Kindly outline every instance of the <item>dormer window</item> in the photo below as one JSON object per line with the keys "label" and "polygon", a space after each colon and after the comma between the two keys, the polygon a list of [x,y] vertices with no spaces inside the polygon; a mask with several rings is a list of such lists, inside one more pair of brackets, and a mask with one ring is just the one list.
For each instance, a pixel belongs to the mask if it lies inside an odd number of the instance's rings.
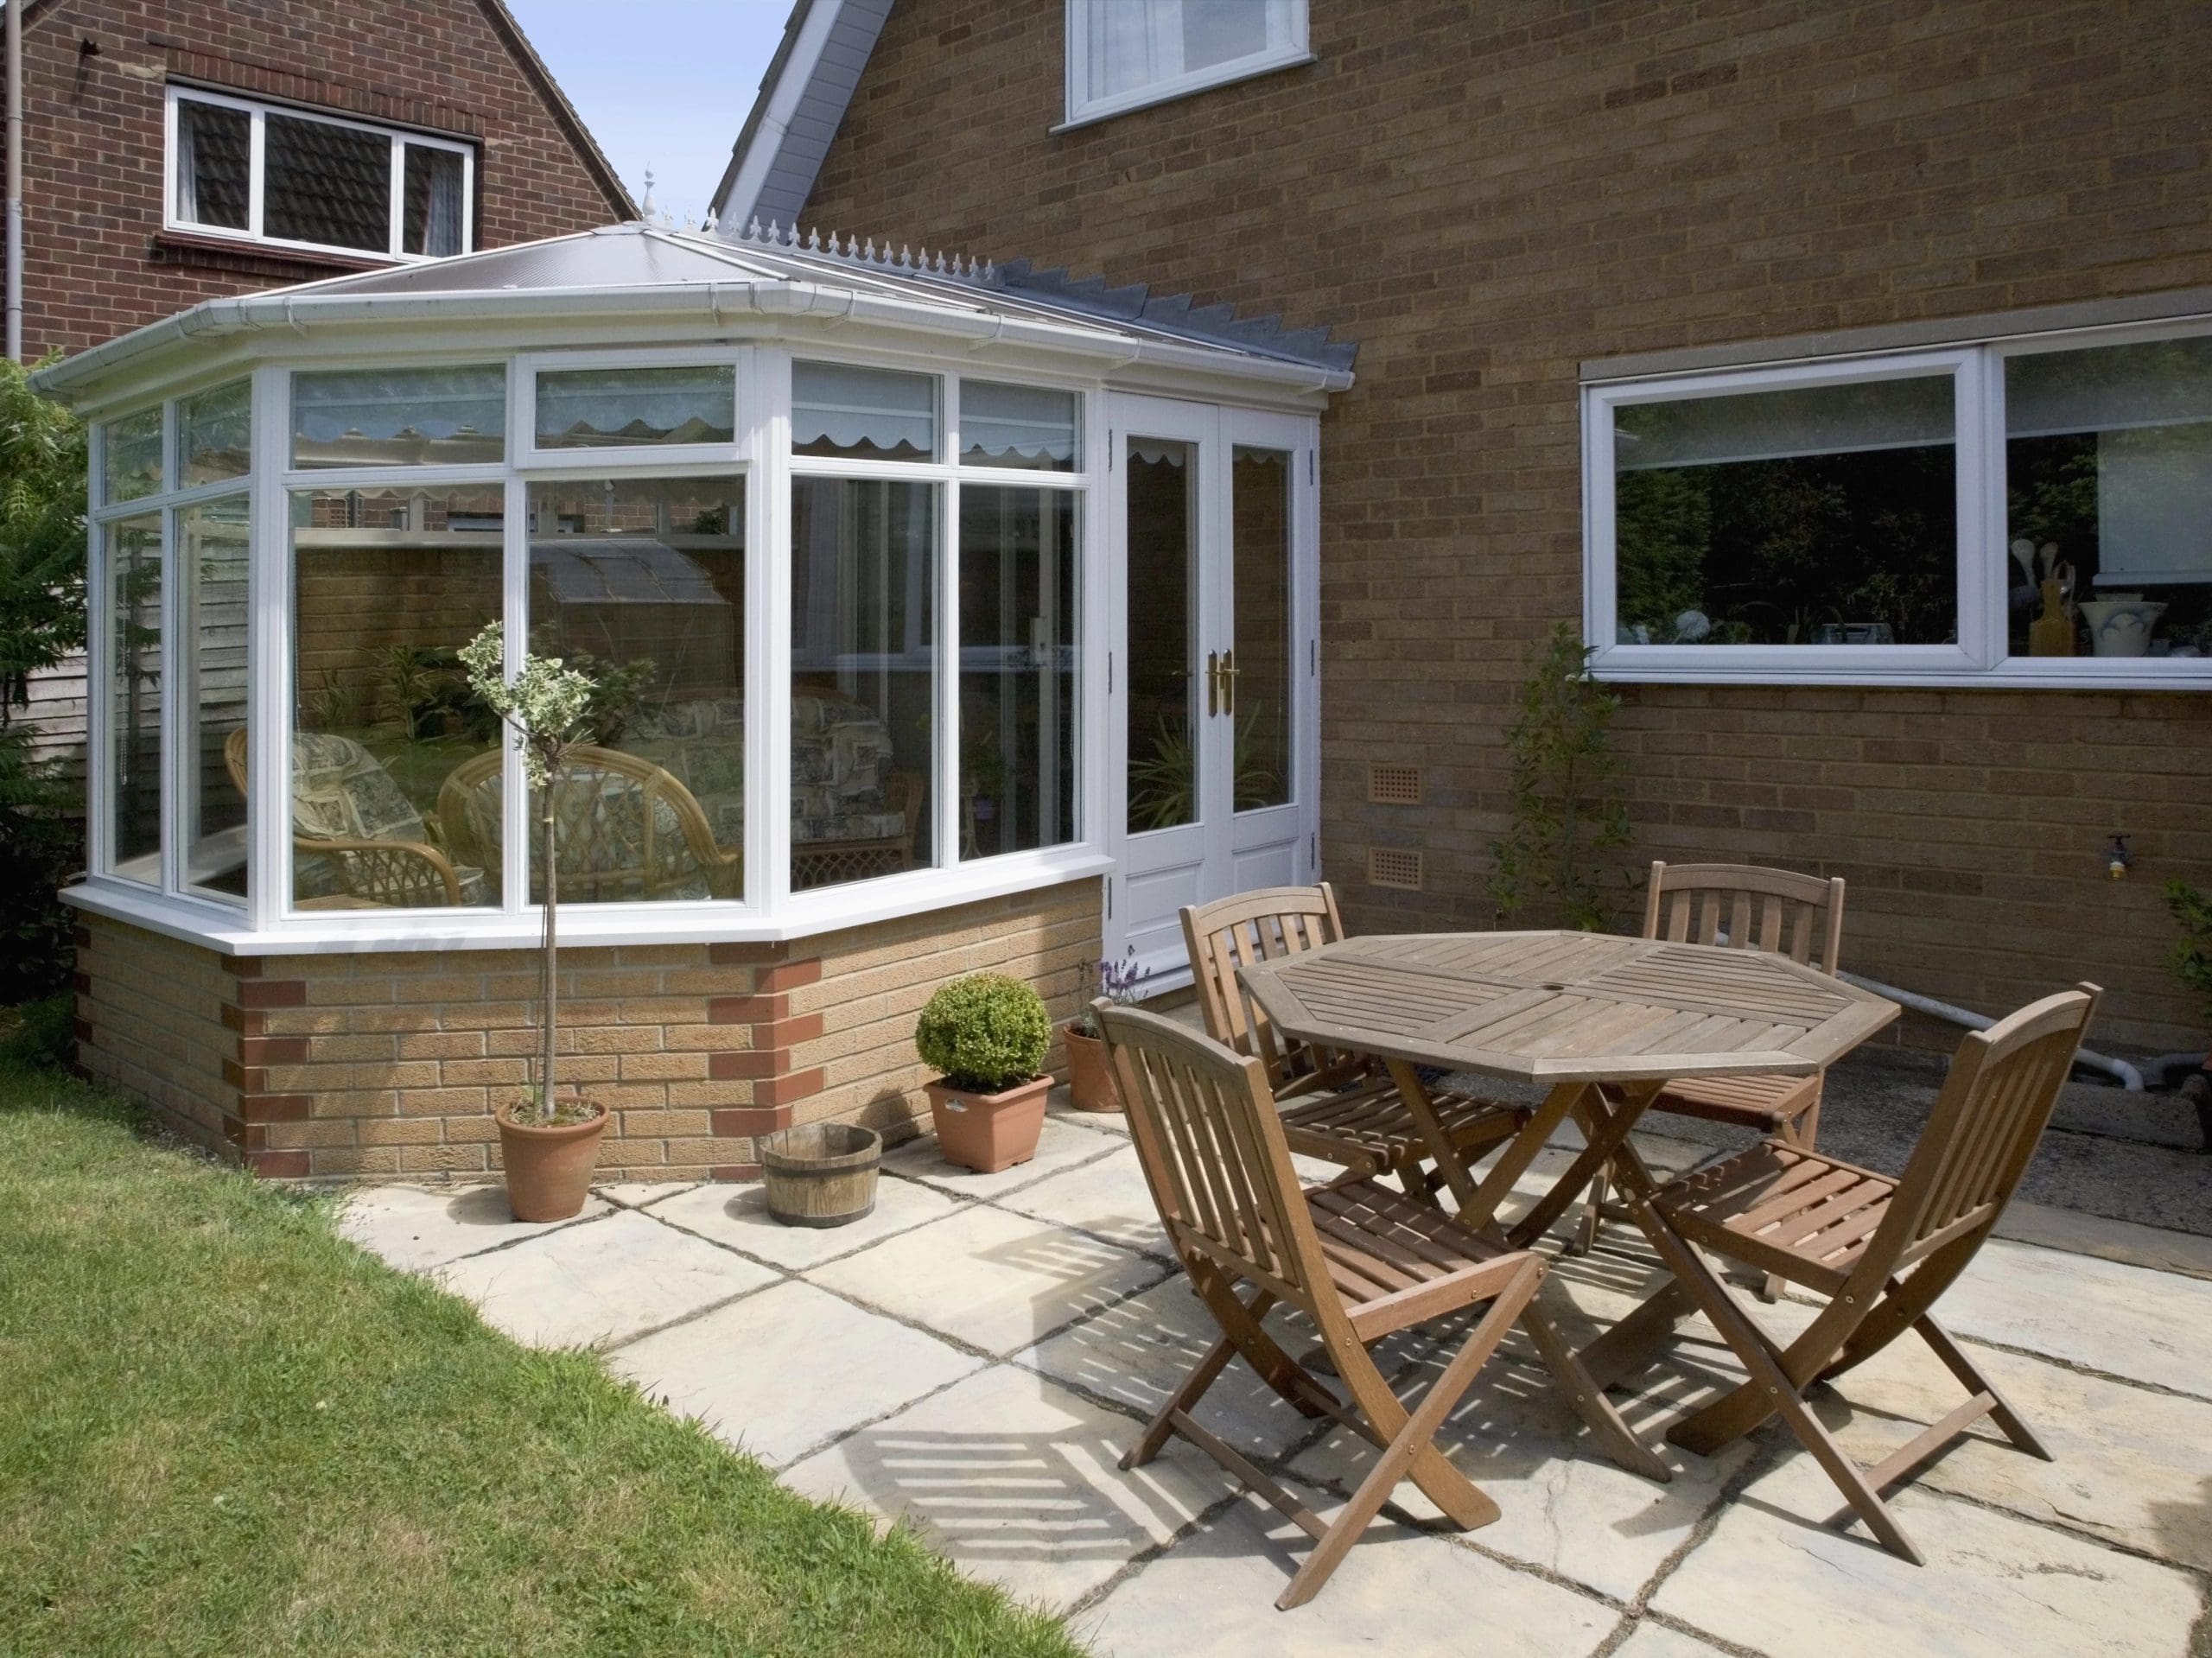
{"label": "dormer window", "polygon": [[1306,0],[1066,0],[1067,124],[1082,124],[1311,60]]}
{"label": "dormer window", "polygon": [[473,148],[461,142],[186,88],[169,92],[168,226],[174,230],[280,246],[405,260],[443,257],[468,251],[473,245]]}

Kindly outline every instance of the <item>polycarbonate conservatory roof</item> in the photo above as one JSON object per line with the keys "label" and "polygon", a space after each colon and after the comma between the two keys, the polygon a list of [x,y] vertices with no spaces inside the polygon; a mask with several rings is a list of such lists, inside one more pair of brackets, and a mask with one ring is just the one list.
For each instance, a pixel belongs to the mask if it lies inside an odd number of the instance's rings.
{"label": "polycarbonate conservatory roof", "polygon": [[729,324],[749,314],[879,322],[978,342],[1039,346],[1127,362],[1149,359],[1332,391],[1348,384],[1354,346],[1329,340],[1325,328],[1286,329],[1275,317],[1243,318],[1227,305],[1198,306],[1186,295],[1154,296],[1142,284],[1114,288],[1016,261],[1004,265],[772,228],[732,235],[638,222],[201,304],[76,356],[41,373],[46,387],[67,396],[213,335],[410,320],[424,324],[499,316],[640,319],[691,312]]}

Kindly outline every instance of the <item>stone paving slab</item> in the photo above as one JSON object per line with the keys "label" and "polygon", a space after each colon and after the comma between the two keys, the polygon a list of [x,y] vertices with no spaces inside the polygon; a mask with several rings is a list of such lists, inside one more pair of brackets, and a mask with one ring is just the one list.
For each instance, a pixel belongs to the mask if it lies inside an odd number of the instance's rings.
{"label": "stone paving slab", "polygon": [[1171,1248],[1147,1186],[1134,1147],[1125,1145],[1108,1156],[1049,1177],[998,1200],[1001,1206],[1033,1217],[1090,1232],[1130,1248],[1166,1256]]}
{"label": "stone paving slab", "polygon": [[514,1219],[503,1185],[485,1185],[461,1189],[390,1186],[361,1189],[347,1196],[336,1222],[341,1234],[403,1270],[423,1272],[464,1256],[505,1246],[606,1213],[609,1206],[601,1197],[590,1197],[580,1216],[561,1223],[526,1223]]}
{"label": "stone paving slab", "polygon": [[654,1206],[654,1217],[787,1270],[800,1271],[855,1252],[896,1234],[953,1213],[959,1204],[935,1190],[912,1181],[879,1178],[874,1210],[865,1217],[832,1229],[786,1226],[768,1214],[765,1190],[760,1185],[720,1184],[702,1186]]}
{"label": "stone paving slab", "polygon": [[1119,1298],[1157,1282],[1171,1270],[1166,1264],[1071,1232],[988,1207],[971,1206],[807,1273],[813,1282],[1002,1358]]}
{"label": "stone paving slab", "polygon": [[809,1496],[851,1502],[885,1521],[904,1520],[965,1571],[1053,1609],[1062,1609],[1113,1579],[1140,1553],[1165,1542],[1219,1496],[1209,1464],[1179,1445],[1142,1470],[1124,1473],[1116,1468],[1131,1423],[1018,1366],[995,1365],[855,1433],[788,1470],[785,1482]]}
{"label": "stone paving slab", "polygon": [[594,1187],[599,1195],[620,1206],[633,1209],[644,1209],[675,1195],[695,1189],[701,1183],[691,1181],[672,1182],[639,1182],[621,1183]]}
{"label": "stone paving slab", "polygon": [[907,1404],[981,1368],[984,1361],[809,1285],[787,1280],[612,1352],[608,1363],[680,1415],[698,1418],[724,1439],[774,1467],[782,1467],[833,1438]]}
{"label": "stone paving slab", "polygon": [[1837,1653],[1939,1652],[1948,1658],[2183,1658],[2203,1595],[2200,1582],[2180,1572],[2052,1529],[1910,1485],[1893,1496],[1891,1506],[1928,1561],[1918,1567],[1885,1553],[1858,1527],[1841,1534],[1821,1523],[1843,1505],[1834,1488],[1808,1457],[1793,1457],[1752,1484],[1726,1509],[1713,1531],[1659,1587],[1652,1606],[1723,1640],[1777,1658],[1834,1658]]}
{"label": "stone paving slab", "polygon": [[775,1280],[774,1272],[660,1223],[647,1214],[622,1210],[592,1222],[567,1226],[506,1248],[449,1263],[435,1274],[444,1286],[476,1303],[486,1321],[525,1344],[550,1347],[615,1344]]}
{"label": "stone paving slab", "polygon": [[1937,1314],[1955,1333],[2043,1354],[2120,1377],[2212,1398],[2212,1282],[2030,1246],[1992,1241],[1938,1304]]}
{"label": "stone paving slab", "polygon": [[954,1197],[994,1199],[1049,1176],[1110,1154],[1119,1142],[1115,1136],[1076,1125],[1067,1115],[1049,1115],[1044,1123],[1037,1152],[1031,1160],[991,1174],[982,1174],[950,1163],[942,1157],[934,1134],[926,1132],[885,1153],[882,1167],[886,1173],[920,1182]]}
{"label": "stone paving slab", "polygon": [[[1554,1658],[1592,1653],[1620,1620],[1614,1610],[1460,1547],[1446,1536],[1420,1532],[1383,1519],[1369,1527],[1313,1602],[1286,1614],[1273,1604],[1312,1546],[1306,1535],[1255,1498],[1238,1500],[1112,1591],[1072,1627],[1103,1658],[1255,1658],[1258,1655],[1318,1658],[1355,1651],[1404,1655],[1481,1653],[1484,1658]],[[1339,1506],[1294,1484],[1292,1489],[1326,1520]]]}
{"label": "stone paving slab", "polygon": [[[1614,1397],[1633,1433],[1659,1452],[1675,1475],[1667,1484],[1649,1480],[1607,1461],[1549,1376],[1541,1368],[1492,1359],[1437,1435],[1437,1443],[1459,1469],[1500,1504],[1501,1518],[1470,1535],[1491,1552],[1537,1566],[1625,1602],[1648,1583],[1719,1501],[1723,1486],[1751,1454],[1741,1442],[1709,1460],[1662,1443],[1662,1433],[1675,1408],[1646,1399]],[[1291,1464],[1297,1476],[1349,1494],[1373,1465],[1376,1453],[1368,1442],[1338,1427]],[[1433,1347],[1395,1382],[1409,1408],[1441,1372],[1450,1350]],[[1392,1499],[1406,1515],[1426,1523],[1442,1524],[1443,1515],[1418,1488],[1406,1482]]]}
{"label": "stone paving slab", "polygon": [[1688,1635],[1649,1620],[1640,1620],[1624,1642],[1616,1648],[1609,1658],[1728,1658],[1723,1649]]}

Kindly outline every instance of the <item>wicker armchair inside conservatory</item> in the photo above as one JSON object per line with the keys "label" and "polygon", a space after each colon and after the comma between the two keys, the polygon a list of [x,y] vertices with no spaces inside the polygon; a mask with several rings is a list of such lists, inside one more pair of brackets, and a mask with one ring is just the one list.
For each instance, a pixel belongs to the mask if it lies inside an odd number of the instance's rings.
{"label": "wicker armchair inside conservatory", "polygon": [[[731,898],[741,895],[741,848],[720,846],[693,794],[669,772],[648,760],[604,747],[581,745],[571,751],[567,772],[552,788],[560,897],[586,902]],[[463,762],[449,774],[439,791],[438,819],[456,854],[493,871],[501,869],[502,757],[496,749]],[[531,899],[542,901],[543,878],[532,876]]]}
{"label": "wicker armchair inside conservatory", "polygon": [[[295,906],[305,910],[475,905],[486,901],[482,866],[456,861],[435,843],[434,832],[376,758],[359,743],[334,734],[302,732],[293,738],[291,794]],[[226,769],[242,798],[248,794],[248,734],[243,727],[229,734],[223,746]]]}

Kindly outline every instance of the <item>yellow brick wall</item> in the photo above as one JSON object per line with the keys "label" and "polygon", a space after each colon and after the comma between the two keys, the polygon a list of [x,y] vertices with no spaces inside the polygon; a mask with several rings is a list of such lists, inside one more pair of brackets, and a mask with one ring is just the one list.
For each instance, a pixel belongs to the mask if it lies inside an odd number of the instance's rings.
{"label": "yellow brick wall", "polygon": [[76,1020],[79,1064],[89,1075],[156,1105],[175,1127],[211,1149],[234,1157],[243,1149],[236,1083],[226,1077],[225,1066],[236,1061],[236,1032],[225,1023],[225,1010],[235,1003],[235,984],[226,959],[215,951],[95,917],[86,917],[77,930]]}

